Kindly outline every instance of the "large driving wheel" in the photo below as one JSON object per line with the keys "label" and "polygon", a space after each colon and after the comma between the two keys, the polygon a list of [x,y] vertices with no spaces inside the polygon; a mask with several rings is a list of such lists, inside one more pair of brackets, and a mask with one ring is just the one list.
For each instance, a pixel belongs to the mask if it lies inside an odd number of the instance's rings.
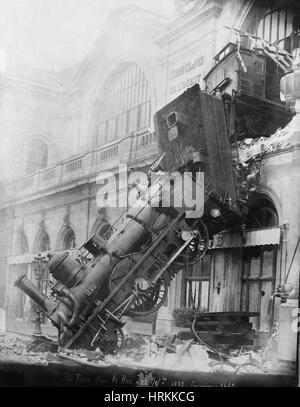
{"label": "large driving wheel", "polygon": [[110,282],[109,287],[110,291],[114,290],[116,287],[120,287],[114,296],[113,302],[118,306],[128,300],[130,301],[126,313],[128,315],[148,315],[158,310],[164,303],[167,293],[168,284],[165,275],[161,276],[155,283],[150,283],[159,271],[160,267],[155,264],[155,260],[153,256],[150,256],[146,259],[135,273],[129,277],[125,284],[122,284],[122,281],[143,255],[139,254],[131,254],[122,260],[114,269],[110,278]]}

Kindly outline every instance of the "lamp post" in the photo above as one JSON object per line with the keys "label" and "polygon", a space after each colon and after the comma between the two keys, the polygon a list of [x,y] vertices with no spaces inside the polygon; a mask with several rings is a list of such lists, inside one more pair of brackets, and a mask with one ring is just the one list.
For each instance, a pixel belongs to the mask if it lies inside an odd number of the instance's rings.
{"label": "lamp post", "polygon": [[[42,291],[42,281],[45,276],[45,273],[47,268],[47,264],[46,257],[45,257],[40,254],[37,255],[39,256],[34,257],[34,261],[32,263],[34,274],[36,280],[37,286],[40,292]],[[35,315],[36,313],[35,321],[35,325],[33,335],[38,336],[42,336],[41,323],[41,312],[37,306],[35,308]]]}

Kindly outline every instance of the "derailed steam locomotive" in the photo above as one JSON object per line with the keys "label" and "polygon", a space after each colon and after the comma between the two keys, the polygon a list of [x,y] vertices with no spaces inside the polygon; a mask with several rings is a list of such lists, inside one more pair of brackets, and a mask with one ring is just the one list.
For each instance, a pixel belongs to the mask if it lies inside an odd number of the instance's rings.
{"label": "derailed steam locomotive", "polygon": [[[32,298],[58,330],[59,342],[62,348],[76,347],[99,348],[105,352],[109,352],[121,345],[123,339],[122,326],[126,315],[133,316],[149,314],[158,310],[165,300],[170,281],[185,264],[195,262],[206,252],[211,235],[240,223],[246,206],[239,194],[241,183],[234,171],[222,100],[200,91],[199,86],[195,85],[155,114],[154,120],[161,155],[159,160],[151,168],[152,173],[156,172],[156,181],[148,186],[138,197],[139,205],[129,206],[125,211],[123,221],[115,224],[109,237],[95,235],[82,246],[82,256],[81,261],[74,260],[68,253],[52,255],[49,262],[49,271],[56,281],[52,288],[53,294],[51,298],[40,292],[24,274],[14,284]],[[203,210],[191,212],[182,201],[182,205],[174,204],[177,179],[185,173],[189,174],[194,185],[200,182],[197,176],[200,171],[203,175],[201,181],[204,193]],[[170,206],[163,205],[164,193],[167,189],[162,176],[167,173],[177,173],[171,185]],[[157,205],[150,204],[156,198]]]}

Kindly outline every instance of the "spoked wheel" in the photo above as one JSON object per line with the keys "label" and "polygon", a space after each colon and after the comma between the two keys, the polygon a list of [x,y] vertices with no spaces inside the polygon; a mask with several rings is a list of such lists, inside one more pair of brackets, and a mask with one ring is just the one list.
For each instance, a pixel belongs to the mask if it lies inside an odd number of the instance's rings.
{"label": "spoked wheel", "polygon": [[177,263],[179,264],[186,265],[188,261],[189,263],[193,264],[200,260],[205,254],[209,244],[209,233],[207,228],[205,224],[202,220],[199,220],[196,225],[192,227],[191,231],[185,232],[186,231],[181,232],[180,236],[183,241],[188,239],[190,237],[189,234],[193,234],[194,238],[187,247],[178,258]]}
{"label": "spoked wheel", "polygon": [[99,337],[93,346],[93,350],[99,347],[102,352],[107,354],[108,353],[112,353],[117,350],[120,349],[124,341],[124,335],[122,330],[120,326],[119,326],[113,322],[109,322],[105,324],[106,332],[103,328],[103,332],[100,333]]}
{"label": "spoked wheel", "polygon": [[130,315],[136,316],[143,315],[147,315],[152,313],[158,310],[163,304],[166,298],[167,292],[167,287],[163,276],[157,280],[156,285],[150,285],[147,280],[142,278],[138,278],[135,282],[135,289],[134,298],[131,304],[130,311]]}
{"label": "spoked wheel", "polygon": [[164,303],[167,293],[168,284],[165,275],[161,276],[155,283],[151,283],[151,282],[160,268],[155,262],[155,258],[151,256],[148,257],[134,274],[129,277],[125,284],[122,284],[123,279],[127,276],[130,271],[143,255],[140,254],[130,254],[116,265],[112,273],[110,279],[109,288],[110,292],[115,289],[118,288],[112,300],[116,307],[123,303],[128,305],[126,312],[127,315],[148,315],[158,310]]}
{"label": "spoked wheel", "polygon": [[[193,264],[203,257],[209,245],[209,233],[205,223],[201,219],[197,219],[197,221],[188,219],[181,219],[172,230],[168,233],[163,242],[164,242],[166,248],[165,252],[168,257],[170,257],[188,240],[192,237],[193,238],[186,248],[181,252],[179,256],[175,259],[174,264],[180,265]],[[169,225],[169,218],[162,214],[154,222],[152,235],[154,239]]]}

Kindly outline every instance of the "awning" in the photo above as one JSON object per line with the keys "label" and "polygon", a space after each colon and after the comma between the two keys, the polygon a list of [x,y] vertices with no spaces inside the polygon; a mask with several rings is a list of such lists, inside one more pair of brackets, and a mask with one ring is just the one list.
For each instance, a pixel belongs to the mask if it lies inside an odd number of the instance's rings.
{"label": "awning", "polygon": [[273,227],[271,228],[267,228],[251,230],[246,230],[244,233],[244,242],[243,239],[243,234],[235,232],[233,233],[219,233],[213,236],[210,244],[209,249],[215,249],[236,248],[256,246],[267,245],[278,245],[280,242],[280,227]]}

